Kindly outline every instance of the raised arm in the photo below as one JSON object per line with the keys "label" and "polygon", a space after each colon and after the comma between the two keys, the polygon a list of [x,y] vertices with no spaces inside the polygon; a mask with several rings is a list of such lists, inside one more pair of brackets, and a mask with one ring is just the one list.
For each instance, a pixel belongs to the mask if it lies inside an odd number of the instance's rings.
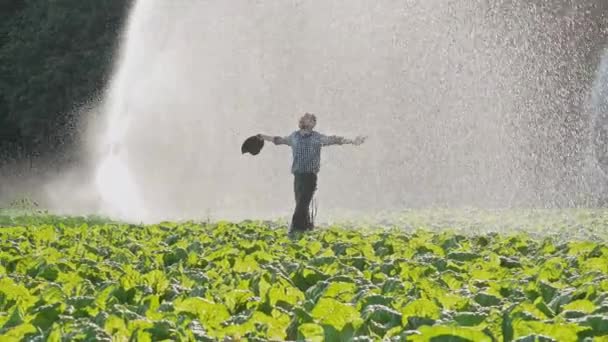
{"label": "raised arm", "polygon": [[363,143],[366,139],[366,137],[364,137],[360,136],[354,139],[344,138],[346,137],[334,136],[336,135],[332,136],[321,135],[321,142],[323,146],[337,145],[352,144],[357,146]]}
{"label": "raised arm", "polygon": [[272,142],[276,145],[291,145],[291,140],[289,136],[285,137],[277,136],[271,136],[262,134],[258,134],[258,137],[266,141]]}

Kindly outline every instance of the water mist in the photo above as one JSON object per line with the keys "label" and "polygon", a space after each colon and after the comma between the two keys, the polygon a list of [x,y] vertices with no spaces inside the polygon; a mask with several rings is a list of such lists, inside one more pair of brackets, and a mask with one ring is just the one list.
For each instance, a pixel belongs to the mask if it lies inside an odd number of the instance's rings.
{"label": "water mist", "polygon": [[537,129],[521,111],[522,101],[528,101],[527,109],[533,111],[552,99],[532,99],[526,82],[539,75],[547,59],[537,58],[546,47],[531,44],[529,23],[535,12],[523,7],[505,9],[505,5],[473,1],[447,2],[441,0],[383,1],[183,1],[144,0],[135,2],[118,63],[103,106],[105,122],[96,145],[96,186],[103,202],[102,212],[125,219],[146,221],[207,217],[236,219],[288,216],[293,206],[289,148],[267,145],[259,156],[240,155],[240,145],[245,138],[256,133],[287,135],[296,129],[299,116],[307,111],[318,115],[317,131],[351,137],[361,134],[370,137],[362,147],[336,146],[324,148],[318,195],[321,219],[347,212],[360,213],[425,206],[515,206],[535,197],[529,184],[529,138]]}

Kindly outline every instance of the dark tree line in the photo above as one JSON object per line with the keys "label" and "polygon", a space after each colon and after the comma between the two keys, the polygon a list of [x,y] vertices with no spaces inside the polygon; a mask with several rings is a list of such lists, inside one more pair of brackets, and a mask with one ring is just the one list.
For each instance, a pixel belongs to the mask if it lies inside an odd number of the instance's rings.
{"label": "dark tree line", "polygon": [[105,85],[110,74],[117,45],[132,0],[0,0],[0,151],[4,157],[21,158],[30,155],[51,155],[70,146],[75,136],[74,132],[78,122],[77,108],[99,96]]}

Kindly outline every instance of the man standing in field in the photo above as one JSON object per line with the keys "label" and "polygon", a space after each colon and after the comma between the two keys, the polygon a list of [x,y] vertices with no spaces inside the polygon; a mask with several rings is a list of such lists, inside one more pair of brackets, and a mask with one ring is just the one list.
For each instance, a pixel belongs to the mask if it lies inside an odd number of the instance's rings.
{"label": "man standing in field", "polygon": [[327,136],[313,130],[316,125],[317,120],[315,114],[307,113],[299,119],[299,130],[286,137],[274,136],[275,137],[259,134],[258,138],[272,142],[276,145],[287,145],[291,147],[292,151],[293,161],[291,171],[294,176],[294,191],[296,204],[290,228],[290,232],[311,230],[314,228],[310,215],[309,208],[313,195],[317,188],[317,175],[320,170],[320,163],[321,149],[323,146],[348,144],[359,145],[365,141],[366,137],[358,137],[354,140],[336,136]]}

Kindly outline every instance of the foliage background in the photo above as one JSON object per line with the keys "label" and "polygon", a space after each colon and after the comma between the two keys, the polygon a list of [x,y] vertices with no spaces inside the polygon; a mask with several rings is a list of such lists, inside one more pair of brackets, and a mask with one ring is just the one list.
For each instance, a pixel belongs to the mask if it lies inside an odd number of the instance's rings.
{"label": "foliage background", "polygon": [[76,139],[80,116],[78,109],[99,97],[110,75],[119,36],[129,8],[133,0],[0,0],[0,152],[0,160],[25,159],[34,156],[53,156],[66,152]]}

